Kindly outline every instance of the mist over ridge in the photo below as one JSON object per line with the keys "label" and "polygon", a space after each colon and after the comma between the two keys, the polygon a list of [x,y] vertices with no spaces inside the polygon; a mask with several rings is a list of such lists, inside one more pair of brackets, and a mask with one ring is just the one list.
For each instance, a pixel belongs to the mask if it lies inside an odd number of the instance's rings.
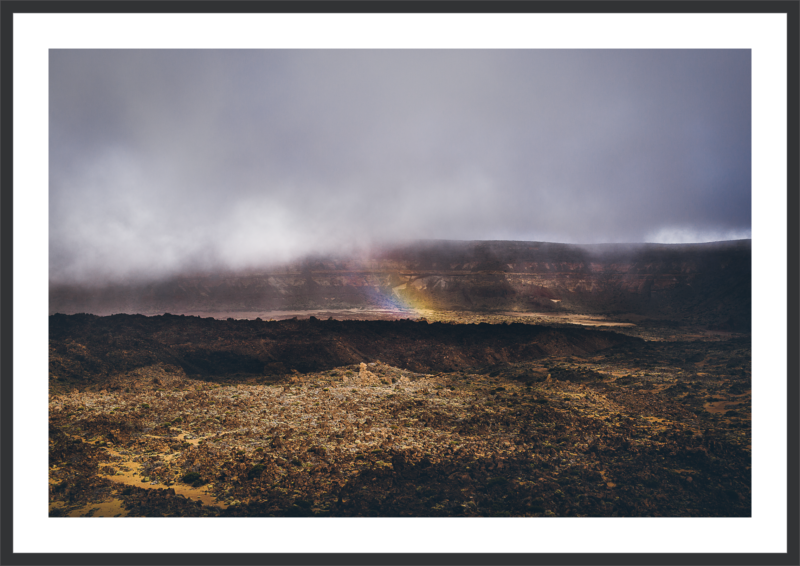
{"label": "mist over ridge", "polygon": [[505,241],[433,241],[428,240],[357,254],[309,255],[300,260],[258,269],[197,271],[155,280],[135,280],[86,286],[50,283],[50,313],[139,314],[191,314],[203,316],[249,318],[297,315],[340,316],[344,313],[381,313],[392,318],[414,316],[421,310],[487,312],[631,313],[648,317],[694,318],[708,324],[742,330],[750,327],[751,283],[751,240],[743,240],[696,244],[607,244],[585,245]]}
{"label": "mist over ridge", "polygon": [[50,279],[53,284],[120,283],[161,279],[192,271],[241,270],[292,262],[310,254],[367,253],[375,247],[424,239],[545,241],[584,244],[608,242],[684,243],[750,238],[750,52],[746,50],[55,50],[50,52]]}

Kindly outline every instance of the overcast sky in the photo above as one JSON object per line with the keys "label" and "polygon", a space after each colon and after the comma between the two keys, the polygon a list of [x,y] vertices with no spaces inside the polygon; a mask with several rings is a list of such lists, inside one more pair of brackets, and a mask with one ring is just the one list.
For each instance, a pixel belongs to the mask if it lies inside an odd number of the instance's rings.
{"label": "overcast sky", "polygon": [[708,241],[751,237],[750,52],[746,50],[442,50],[222,50],[55,50],[50,52],[50,281],[82,281],[96,277],[160,276],[186,269],[251,267],[304,255],[421,238],[534,240],[571,243]]}

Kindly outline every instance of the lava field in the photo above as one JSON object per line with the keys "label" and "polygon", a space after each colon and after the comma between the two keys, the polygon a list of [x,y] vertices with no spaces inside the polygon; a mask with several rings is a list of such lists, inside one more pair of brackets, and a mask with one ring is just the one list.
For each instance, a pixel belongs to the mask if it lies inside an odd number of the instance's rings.
{"label": "lava field", "polygon": [[468,323],[470,315],[462,313],[458,322],[443,316],[441,321],[229,320],[179,316],[129,316],[55,315],[50,317],[50,516],[317,517],[548,517],[745,517],[751,515],[750,468],[750,334],[695,335],[695,330],[642,321],[634,328],[589,329],[573,325],[542,326],[538,320],[481,314],[481,323]]}

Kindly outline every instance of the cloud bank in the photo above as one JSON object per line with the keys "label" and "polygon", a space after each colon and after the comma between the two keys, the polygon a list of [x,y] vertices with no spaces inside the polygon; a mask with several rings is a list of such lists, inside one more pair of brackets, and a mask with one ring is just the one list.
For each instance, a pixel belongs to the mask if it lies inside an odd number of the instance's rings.
{"label": "cloud bank", "polygon": [[569,243],[705,241],[750,235],[750,52],[745,50],[256,50],[252,51],[56,50],[50,54],[50,281],[63,282],[164,276],[187,270],[256,267],[312,254],[353,250],[423,238],[537,240]]}

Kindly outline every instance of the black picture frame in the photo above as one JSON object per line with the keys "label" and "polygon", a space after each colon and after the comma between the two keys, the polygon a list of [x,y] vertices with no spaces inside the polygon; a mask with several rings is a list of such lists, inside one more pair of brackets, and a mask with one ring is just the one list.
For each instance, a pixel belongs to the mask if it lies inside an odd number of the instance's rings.
{"label": "black picture frame", "polygon": [[[4,564],[270,564],[682,564],[800,564],[800,435],[800,368],[798,352],[800,345],[800,180],[800,116],[798,112],[800,93],[800,6],[797,1],[603,2],[519,2],[515,1],[433,2],[360,2],[356,1],[260,2],[238,1],[227,2],[135,1],[113,2],[67,1],[61,2],[5,1],[0,4],[0,29],[2,109],[0,137],[2,156],[0,208],[0,310],[1,370],[0,391],[0,537],[0,560]],[[14,508],[22,503],[14,499],[13,412],[25,409],[14,406],[14,381],[24,360],[15,359],[14,344],[23,337],[13,335],[15,317],[25,316],[14,302],[14,263],[14,198],[15,192],[13,163],[14,151],[14,16],[21,14],[67,13],[86,14],[107,12],[123,14],[148,13],[249,13],[253,12],[288,13],[445,13],[595,13],[614,14],[637,13],[663,14],[686,13],[778,13],[787,15],[787,134],[787,185],[786,190],[788,237],[787,241],[788,289],[786,341],[788,348],[786,385],[787,395],[787,552],[771,554],[635,554],[629,553],[581,554],[577,546],[557,554],[508,554],[501,551],[484,554],[430,553],[424,554],[320,553],[299,549],[297,553],[265,554],[178,554],[166,553],[116,554],[22,553],[14,551]]]}

